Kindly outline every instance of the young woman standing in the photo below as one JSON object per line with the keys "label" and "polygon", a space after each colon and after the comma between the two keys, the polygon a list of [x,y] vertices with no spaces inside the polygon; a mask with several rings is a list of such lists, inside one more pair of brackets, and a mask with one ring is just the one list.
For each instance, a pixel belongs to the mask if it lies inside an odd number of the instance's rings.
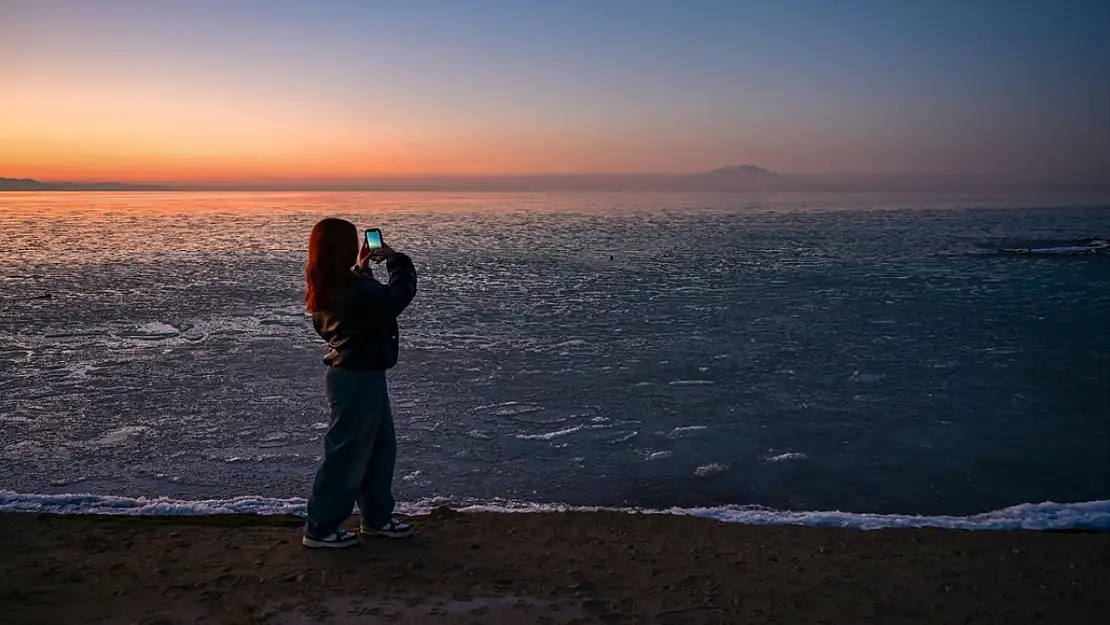
{"label": "young woman standing", "polygon": [[[417,275],[410,258],[386,245],[372,252],[364,242],[359,249],[359,232],[351,222],[327,217],[316,224],[311,232],[306,273],[307,289],[305,301],[317,333],[327,342],[325,388],[332,417],[324,442],[324,456],[316,472],[308,507],[302,543],[310,548],[340,548],[358,545],[360,536],[341,527],[357,501],[361,514],[360,535],[402,538],[411,535],[412,527],[393,518],[392,482],[396,455],[396,441],[385,372],[397,363],[399,330],[397,318],[416,295]],[[375,280],[370,270],[370,262],[386,261],[389,276],[387,285]]]}

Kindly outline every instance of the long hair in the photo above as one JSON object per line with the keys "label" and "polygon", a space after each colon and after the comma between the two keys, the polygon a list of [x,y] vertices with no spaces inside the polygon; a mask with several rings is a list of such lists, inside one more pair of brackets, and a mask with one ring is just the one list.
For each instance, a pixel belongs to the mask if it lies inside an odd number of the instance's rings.
{"label": "long hair", "polygon": [[347,286],[352,276],[351,268],[357,260],[358,246],[358,230],[353,224],[345,220],[334,218],[325,218],[316,223],[310,235],[306,273],[307,288],[305,298],[306,310],[311,313],[327,310],[333,305],[335,296]]}

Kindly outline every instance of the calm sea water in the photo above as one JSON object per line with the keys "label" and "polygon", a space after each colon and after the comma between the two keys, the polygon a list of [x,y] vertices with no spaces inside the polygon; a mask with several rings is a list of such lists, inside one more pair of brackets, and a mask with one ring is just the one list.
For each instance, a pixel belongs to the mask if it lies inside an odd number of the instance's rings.
{"label": "calm sea water", "polygon": [[301,307],[306,238],[314,221],[329,214],[383,229],[387,241],[414,256],[421,277],[419,297],[403,318],[403,354],[390,380],[401,446],[396,488],[399,500],[443,497],[644,506],[758,504],[780,508],[965,514],[1026,502],[1110,499],[1110,256],[1009,256],[998,248],[1110,235],[1108,201],[981,197],[636,195],[262,194],[0,194],[0,490],[195,497],[305,496],[328,417],[322,395],[323,349]]}

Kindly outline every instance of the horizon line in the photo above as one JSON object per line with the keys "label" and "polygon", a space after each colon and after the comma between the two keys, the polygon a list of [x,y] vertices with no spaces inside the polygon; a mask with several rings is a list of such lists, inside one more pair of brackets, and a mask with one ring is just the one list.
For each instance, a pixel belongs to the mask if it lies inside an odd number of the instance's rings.
{"label": "horizon line", "polygon": [[[573,180],[613,181],[707,179],[707,174],[734,167],[726,167],[692,173],[662,173],[636,172],[608,173],[604,172],[459,174],[451,173],[405,174],[359,177],[258,177],[227,179],[125,179],[95,179],[0,176],[0,181],[22,182],[64,186],[88,185],[92,186],[111,185],[174,187],[201,187],[205,186],[242,187],[281,185],[333,186],[402,183],[501,182],[513,182]],[[1072,176],[982,172],[846,173],[785,173],[759,168],[762,174],[774,176],[760,179],[741,174],[733,178],[717,179],[718,182],[750,185],[799,182],[861,182],[865,180],[914,182],[937,181],[972,181],[1019,185],[1038,184],[1081,184],[1094,186],[1110,184],[1110,178],[1079,174]]]}

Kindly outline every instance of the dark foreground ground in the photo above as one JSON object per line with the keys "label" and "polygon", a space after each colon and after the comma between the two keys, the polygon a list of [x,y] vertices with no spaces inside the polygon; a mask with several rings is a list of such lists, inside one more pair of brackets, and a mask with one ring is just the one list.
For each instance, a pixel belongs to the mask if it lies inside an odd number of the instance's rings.
{"label": "dark foreground ground", "polygon": [[425,623],[485,624],[690,623],[1020,623],[1065,624],[1104,623],[1110,588],[1110,533],[970,532],[931,530],[857,531],[821,528],[735,525],[688,517],[599,513],[535,514],[464,514],[442,509],[419,519],[419,536],[407,541],[374,540],[358,548],[339,552],[308,551],[299,545],[299,520],[287,517],[126,518],[0,515],[0,623],[86,623],[164,625],[204,623],[328,624]]}

